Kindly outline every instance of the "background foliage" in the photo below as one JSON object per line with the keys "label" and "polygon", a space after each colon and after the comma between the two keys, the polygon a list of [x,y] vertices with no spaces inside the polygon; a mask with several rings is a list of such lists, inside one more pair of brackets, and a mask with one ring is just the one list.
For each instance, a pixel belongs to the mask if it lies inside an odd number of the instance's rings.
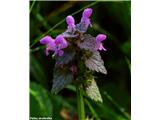
{"label": "background foliage", "polygon": [[95,73],[97,84],[99,87],[103,99],[103,103],[96,103],[89,99],[85,97],[85,105],[87,116],[90,118],[105,120],[125,120],[129,119],[130,109],[130,95],[131,73],[130,69],[131,57],[131,33],[131,10],[131,2],[94,2],[68,1],[64,2],[52,1],[48,2],[40,1],[33,2],[33,0],[30,4],[30,116],[34,117],[47,116],[52,116],[57,120],[77,120],[77,113],[76,96],[75,89],[73,85],[69,85],[58,94],[53,96],[51,93],[52,82],[53,76],[53,69],[55,61],[50,56],[46,56],[44,52],[44,46],[40,45],[39,40],[43,35],[48,34],[54,37],[64,31],[66,27],[65,19],[67,15],[74,14],[75,21],[79,22],[83,8],[89,5],[93,10],[93,14],[91,20],[94,27],[87,32],[95,36],[99,33],[106,34],[108,38],[104,43],[105,48],[107,48],[107,52],[101,52],[102,59],[104,60],[105,66],[109,74],[105,75],[99,73]]}

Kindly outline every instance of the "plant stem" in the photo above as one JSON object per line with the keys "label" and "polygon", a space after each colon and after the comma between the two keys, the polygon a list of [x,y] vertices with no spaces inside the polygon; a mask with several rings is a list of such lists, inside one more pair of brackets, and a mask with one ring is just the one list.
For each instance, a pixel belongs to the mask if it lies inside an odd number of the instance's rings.
{"label": "plant stem", "polygon": [[77,86],[77,100],[78,114],[79,120],[85,120],[85,111],[84,106],[83,93],[83,88],[82,84],[81,84]]}

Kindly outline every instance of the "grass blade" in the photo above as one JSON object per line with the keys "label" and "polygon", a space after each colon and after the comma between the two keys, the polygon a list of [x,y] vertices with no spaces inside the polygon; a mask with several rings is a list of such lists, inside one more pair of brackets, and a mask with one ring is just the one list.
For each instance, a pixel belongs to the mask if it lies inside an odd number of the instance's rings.
{"label": "grass blade", "polygon": [[36,0],[33,0],[32,4],[30,8],[30,14],[32,10],[34,5],[35,5]]}

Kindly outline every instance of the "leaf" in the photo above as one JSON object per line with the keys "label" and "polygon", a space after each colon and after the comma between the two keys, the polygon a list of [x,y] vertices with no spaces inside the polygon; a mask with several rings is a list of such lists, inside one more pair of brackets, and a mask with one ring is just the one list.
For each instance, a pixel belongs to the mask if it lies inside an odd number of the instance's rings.
{"label": "leaf", "polygon": [[92,79],[88,80],[86,81],[88,81],[85,85],[85,90],[88,97],[95,101],[103,102],[100,92],[95,80],[94,79],[93,77]]}
{"label": "leaf", "polygon": [[62,36],[65,38],[74,38],[78,37],[78,34],[69,33],[66,29],[66,31],[62,33]]}
{"label": "leaf", "polygon": [[53,83],[51,92],[55,94],[56,94],[72,81],[73,77],[72,73],[68,70],[69,71],[66,70],[65,72],[63,69],[57,68],[56,70],[55,68]]}
{"label": "leaf", "polygon": [[97,114],[101,116],[101,120],[103,117],[103,120],[127,120],[129,119],[125,119],[125,118],[114,111],[113,108],[112,108],[108,105],[104,104],[105,102],[104,103],[100,103],[96,102],[95,104],[97,105],[93,106],[94,108],[95,106]]}
{"label": "leaf", "polygon": [[45,71],[42,64],[39,62],[39,58],[38,60],[37,57],[33,54],[31,52],[30,57],[30,70],[31,76],[33,76],[34,77],[36,81],[40,82],[42,85],[46,87],[47,85],[47,81],[46,83],[47,77],[45,73]]}
{"label": "leaf", "polygon": [[76,30],[80,32],[81,33],[85,33],[87,31],[88,27],[87,28],[85,24],[80,22],[81,23],[76,24]]}
{"label": "leaf", "polygon": [[100,72],[104,74],[107,74],[107,72],[104,66],[104,64],[103,60],[102,60],[100,55],[98,51],[95,51],[91,57],[89,59],[85,60],[85,63],[86,67],[93,71]]}
{"label": "leaf", "polygon": [[63,65],[69,63],[72,59],[73,61],[74,55],[75,57],[75,52],[73,51],[69,51],[71,52],[64,52],[63,56],[58,56],[56,60],[56,66],[59,65]]}
{"label": "leaf", "polygon": [[33,117],[38,116],[36,117],[40,116],[38,117],[42,116],[46,116],[49,117],[49,116],[51,117],[52,116],[52,112],[53,110],[51,100],[48,95],[47,91],[41,86],[35,83],[31,82],[30,85],[30,115]]}
{"label": "leaf", "polygon": [[92,52],[96,50],[95,48],[96,44],[96,42],[95,37],[93,37],[89,34],[84,34],[83,38],[82,39],[78,44],[78,46],[82,49],[88,50]]}
{"label": "leaf", "polygon": [[84,99],[85,103],[88,107],[91,112],[93,117],[95,117],[96,120],[100,120],[99,116],[96,111],[95,109],[87,99]]}

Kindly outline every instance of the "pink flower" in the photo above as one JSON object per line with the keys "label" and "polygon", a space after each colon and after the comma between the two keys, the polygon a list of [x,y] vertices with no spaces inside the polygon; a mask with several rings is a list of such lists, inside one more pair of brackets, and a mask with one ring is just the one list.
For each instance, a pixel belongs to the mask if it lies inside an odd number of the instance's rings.
{"label": "pink flower", "polygon": [[91,8],[87,8],[83,11],[82,16],[88,18],[92,15],[92,9]]}
{"label": "pink flower", "polygon": [[73,17],[74,16],[68,15],[70,16],[67,16],[66,20],[68,27],[68,32],[72,32],[75,28],[75,21]]}
{"label": "pink flower", "polygon": [[62,35],[58,35],[55,39],[55,43],[57,47],[57,49],[63,49],[67,47],[68,45],[67,41],[64,39]]}
{"label": "pink flower", "polygon": [[92,14],[92,9],[90,8],[86,8],[83,12],[82,14],[81,23],[85,24],[85,26],[87,29],[89,25],[92,26],[91,23],[90,18],[89,18]]}
{"label": "pink flower", "polygon": [[46,45],[46,55],[48,56],[49,55],[49,51],[54,51],[56,47],[55,40],[51,38],[53,37],[50,36],[47,36],[43,37],[40,41],[40,43]]}
{"label": "pink flower", "polygon": [[57,55],[61,56],[65,53],[63,52],[65,51],[61,50],[65,48],[68,47],[68,43],[67,42],[63,37],[62,35],[58,35],[55,39],[56,49],[55,50],[55,54],[59,54]]}
{"label": "pink flower", "polygon": [[43,37],[40,41],[40,43],[46,45],[46,55],[49,55],[49,51],[54,51],[55,53],[55,55],[57,55],[61,56],[65,53],[64,52],[62,49],[66,48],[68,45],[67,41],[64,39],[62,35],[58,35],[55,39],[55,40],[49,36],[47,36]]}
{"label": "pink flower", "polygon": [[102,42],[103,41],[107,38],[107,36],[103,34],[99,34],[98,36],[97,34],[96,41],[96,50],[102,50],[106,51],[106,50],[103,45]]}

